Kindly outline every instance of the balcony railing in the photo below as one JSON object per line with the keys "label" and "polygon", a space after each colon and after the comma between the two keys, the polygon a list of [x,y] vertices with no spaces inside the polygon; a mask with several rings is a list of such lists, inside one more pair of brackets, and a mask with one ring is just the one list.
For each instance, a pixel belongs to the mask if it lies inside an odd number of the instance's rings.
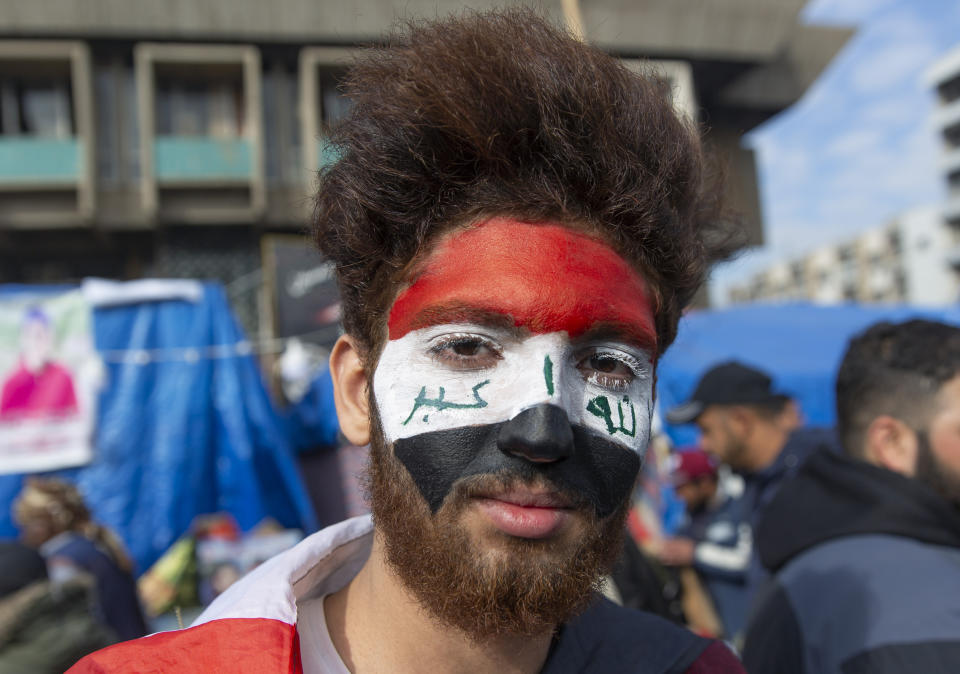
{"label": "balcony railing", "polygon": [[940,164],[943,171],[948,175],[960,172],[960,147],[956,147],[945,153],[941,159]]}
{"label": "balcony railing", "polygon": [[956,245],[948,249],[945,256],[948,263],[949,264],[956,269],[956,268],[960,268],[960,245]]}
{"label": "balcony railing", "polygon": [[960,224],[960,196],[955,196],[948,200],[943,213],[946,220],[953,224]]}
{"label": "balcony railing", "polygon": [[935,126],[944,131],[954,127],[960,124],[960,99],[957,99],[934,110],[932,116],[932,120]]}
{"label": "balcony railing", "polygon": [[248,182],[252,174],[252,155],[249,141],[243,138],[222,139],[205,137],[157,136],[154,145],[154,169],[157,180],[161,182]]}
{"label": "balcony railing", "polygon": [[75,186],[80,178],[82,171],[82,149],[77,139],[35,138],[19,136],[15,137],[0,137],[0,186],[39,187]]}

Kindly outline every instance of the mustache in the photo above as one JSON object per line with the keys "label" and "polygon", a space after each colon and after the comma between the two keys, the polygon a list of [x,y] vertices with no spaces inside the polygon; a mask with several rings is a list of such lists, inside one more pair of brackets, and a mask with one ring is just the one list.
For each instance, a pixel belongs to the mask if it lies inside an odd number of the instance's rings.
{"label": "mustache", "polygon": [[563,503],[562,507],[574,510],[593,511],[592,503],[581,491],[567,488],[551,480],[531,465],[514,465],[489,473],[475,474],[458,479],[453,485],[447,500],[465,501],[474,498],[495,498],[500,495],[522,492],[544,495],[548,495]]}
{"label": "mustache", "polygon": [[586,428],[572,425],[573,453],[562,460],[544,462],[530,461],[500,448],[498,440],[502,424],[476,425],[430,432],[396,440],[393,444],[394,455],[406,468],[432,511],[437,512],[458,482],[476,476],[504,480],[517,479],[520,485],[544,484],[568,497],[578,504],[586,502],[593,506],[598,518],[604,518],[614,512],[621,503],[629,497],[640,468],[640,458],[638,454]]}

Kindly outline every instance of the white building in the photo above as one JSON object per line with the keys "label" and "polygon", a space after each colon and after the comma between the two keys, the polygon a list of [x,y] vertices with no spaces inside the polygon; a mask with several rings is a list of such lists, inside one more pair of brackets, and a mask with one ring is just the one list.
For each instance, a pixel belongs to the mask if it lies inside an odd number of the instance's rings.
{"label": "white building", "polygon": [[926,75],[928,85],[936,90],[938,105],[933,115],[932,122],[943,143],[943,151],[941,161],[941,168],[948,187],[948,198],[944,213],[946,219],[956,226],[960,226],[960,44],[931,66]]}
{"label": "white building", "polygon": [[774,264],[729,291],[730,303],[801,300],[830,304],[847,301],[905,303],[921,305],[942,305],[960,301],[960,48],[960,44],[933,64],[926,73],[926,84],[935,90],[938,103],[932,116],[932,125],[942,144],[940,166],[947,188],[947,204],[912,209],[885,226],[869,231],[841,244],[821,247],[802,257]]}
{"label": "white building", "polygon": [[909,272],[906,276],[907,288],[907,302],[915,304],[947,304],[958,301],[958,284],[956,270],[958,261],[955,252],[956,230],[943,222],[940,209],[933,207],[911,210],[902,216],[903,264]]}
{"label": "white building", "polygon": [[928,206],[908,211],[889,224],[867,232],[840,244],[821,247],[804,256],[776,263],[756,274],[744,284],[731,288],[730,303],[758,301],[809,301],[822,304],[833,304],[849,301],[869,303],[906,303],[918,305],[941,305],[958,301],[958,286],[954,264],[960,264],[960,254],[955,260],[946,254],[954,244],[954,230],[943,220],[940,207]]}

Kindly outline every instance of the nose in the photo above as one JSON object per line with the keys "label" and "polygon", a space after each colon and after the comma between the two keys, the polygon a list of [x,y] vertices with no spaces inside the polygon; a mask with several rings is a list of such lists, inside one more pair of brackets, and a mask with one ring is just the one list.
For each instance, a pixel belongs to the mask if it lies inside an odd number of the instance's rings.
{"label": "nose", "polygon": [[550,404],[540,404],[523,411],[501,427],[497,440],[499,448],[502,452],[532,461],[542,463],[560,461],[572,455],[574,447],[573,431],[566,413],[561,407]]}

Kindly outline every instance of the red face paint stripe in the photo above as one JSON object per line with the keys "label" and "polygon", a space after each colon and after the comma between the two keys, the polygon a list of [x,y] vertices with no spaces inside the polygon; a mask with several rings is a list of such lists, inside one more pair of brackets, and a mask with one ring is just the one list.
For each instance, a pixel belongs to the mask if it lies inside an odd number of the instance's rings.
{"label": "red face paint stripe", "polygon": [[588,236],[559,225],[537,225],[496,218],[457,234],[442,243],[429,259],[424,272],[395,300],[388,321],[390,339],[398,339],[413,330],[433,324],[439,308],[453,306],[463,306],[510,316],[516,325],[537,334],[564,331],[574,338],[600,325],[608,324],[627,329],[639,344],[655,350],[656,340],[653,316],[646,281],[607,245]]}

